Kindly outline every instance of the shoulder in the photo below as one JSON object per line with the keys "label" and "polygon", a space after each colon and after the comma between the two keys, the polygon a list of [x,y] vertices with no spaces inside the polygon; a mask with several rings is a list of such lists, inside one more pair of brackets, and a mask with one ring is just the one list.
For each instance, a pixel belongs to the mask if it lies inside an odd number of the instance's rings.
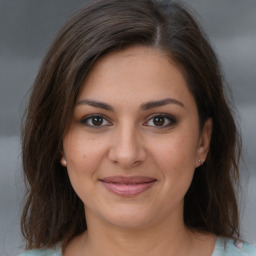
{"label": "shoulder", "polygon": [[18,256],[62,256],[60,249],[32,249],[34,250],[30,250],[26,251],[20,255]]}
{"label": "shoulder", "polygon": [[219,237],[216,242],[215,248],[214,252],[212,256],[256,256],[256,247],[245,242],[237,241],[231,239]]}

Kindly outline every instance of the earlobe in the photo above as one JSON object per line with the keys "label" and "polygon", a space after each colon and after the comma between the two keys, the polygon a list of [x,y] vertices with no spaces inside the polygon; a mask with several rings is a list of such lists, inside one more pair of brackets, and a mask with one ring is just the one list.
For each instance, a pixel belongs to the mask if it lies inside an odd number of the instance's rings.
{"label": "earlobe", "polygon": [[202,162],[200,158],[198,161],[198,163],[201,165],[203,165],[203,160]]}
{"label": "earlobe", "polygon": [[62,156],[60,160],[61,165],[65,167],[66,167],[67,163],[64,156]]}
{"label": "earlobe", "polygon": [[196,167],[197,167],[203,164],[205,161],[207,157],[210,146],[212,130],[212,126],[213,126],[212,122],[212,118],[208,118],[204,124],[204,125],[201,132],[198,145],[197,152]]}

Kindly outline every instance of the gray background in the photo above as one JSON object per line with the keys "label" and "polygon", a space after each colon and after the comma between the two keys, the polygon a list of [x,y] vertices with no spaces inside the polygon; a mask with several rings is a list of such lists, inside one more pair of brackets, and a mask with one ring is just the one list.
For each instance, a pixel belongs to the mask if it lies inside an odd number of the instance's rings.
{"label": "gray background", "polygon": [[[38,70],[41,61],[56,33],[70,15],[85,3],[85,1],[77,0],[0,0],[0,130],[0,255],[16,255],[21,250],[22,242],[19,230],[19,219],[23,190],[20,157],[21,152],[19,139],[21,119],[25,104],[28,90],[32,84]],[[240,204],[242,225],[242,237],[249,242],[256,244],[256,222],[255,218],[256,210],[256,138],[255,134],[256,130],[256,68],[256,0],[188,0],[186,2],[192,7],[198,15],[199,20],[206,31],[223,65],[227,81],[231,86],[235,103],[239,113],[238,117],[244,144],[244,164],[241,165],[242,183],[243,184]]]}

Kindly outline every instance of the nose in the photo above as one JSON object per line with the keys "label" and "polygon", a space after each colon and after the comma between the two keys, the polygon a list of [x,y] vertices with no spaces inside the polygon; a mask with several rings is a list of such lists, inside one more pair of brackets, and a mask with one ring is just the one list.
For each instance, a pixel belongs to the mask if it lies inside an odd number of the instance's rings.
{"label": "nose", "polygon": [[147,155],[145,149],[143,145],[143,141],[139,133],[136,128],[128,125],[123,126],[118,128],[113,136],[114,137],[111,143],[111,148],[110,148],[108,156],[110,160],[124,169],[129,169],[139,165],[145,161]]}

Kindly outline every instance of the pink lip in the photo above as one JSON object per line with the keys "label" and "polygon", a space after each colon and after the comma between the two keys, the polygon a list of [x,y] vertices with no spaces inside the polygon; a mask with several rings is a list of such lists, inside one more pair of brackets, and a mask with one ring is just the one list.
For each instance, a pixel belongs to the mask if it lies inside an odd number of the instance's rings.
{"label": "pink lip", "polygon": [[129,177],[119,176],[114,176],[110,177],[104,178],[100,180],[105,187],[106,189],[115,194],[123,196],[133,196],[143,192],[148,189],[153,185],[156,180],[156,179],[150,177],[140,176],[133,176]]}

